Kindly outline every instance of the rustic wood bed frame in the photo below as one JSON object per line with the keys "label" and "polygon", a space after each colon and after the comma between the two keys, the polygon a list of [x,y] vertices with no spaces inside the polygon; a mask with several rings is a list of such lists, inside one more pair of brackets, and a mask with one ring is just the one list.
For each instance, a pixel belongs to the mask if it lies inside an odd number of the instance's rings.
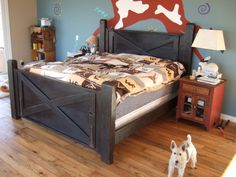
{"label": "rustic wood bed frame", "polygon": [[[103,83],[100,91],[88,89],[78,86],[71,85],[60,81],[34,74],[18,69],[16,60],[8,60],[8,69],[10,89],[11,111],[12,117],[16,119],[23,117],[31,120],[79,141],[81,143],[97,151],[101,156],[102,161],[111,164],[113,160],[114,145],[123,139],[154,120],[158,117],[166,112],[171,108],[175,106],[175,99],[166,103],[155,110],[116,130],[115,128],[116,112],[116,99],[114,87],[108,82]],[[100,20],[100,31],[99,48],[100,52],[121,53],[129,53],[149,55],[170,59],[177,60],[183,63],[187,71],[186,73],[189,74],[191,70],[192,58],[192,50],[191,46],[194,34],[194,24],[186,24],[186,32],[183,34],[173,34],[154,32],[147,32],[123,30],[119,30],[107,29],[107,20]]]}

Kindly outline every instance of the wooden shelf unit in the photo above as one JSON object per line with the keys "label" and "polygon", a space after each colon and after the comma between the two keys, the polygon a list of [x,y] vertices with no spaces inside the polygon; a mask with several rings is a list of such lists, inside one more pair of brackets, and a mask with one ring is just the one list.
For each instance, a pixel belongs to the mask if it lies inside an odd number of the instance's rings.
{"label": "wooden shelf unit", "polygon": [[225,83],[227,81],[223,80],[219,83],[220,84],[214,85],[199,82],[195,80],[191,80],[190,81],[189,76],[187,76],[180,79],[179,86],[178,102],[176,114],[176,118],[177,120],[181,118],[196,122],[203,125],[209,130],[215,123],[219,122],[222,108],[223,99]]}
{"label": "wooden shelf unit", "polygon": [[55,27],[40,27],[32,26],[31,29],[31,41],[32,55],[32,59],[33,61],[44,60],[47,62],[50,62],[55,61],[55,40],[56,42],[55,35]]}

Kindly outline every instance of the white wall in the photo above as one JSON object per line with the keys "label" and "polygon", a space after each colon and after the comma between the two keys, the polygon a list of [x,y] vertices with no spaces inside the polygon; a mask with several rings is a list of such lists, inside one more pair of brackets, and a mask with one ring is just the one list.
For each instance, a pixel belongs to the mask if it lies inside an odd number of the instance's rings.
{"label": "white wall", "polygon": [[4,48],[0,47],[0,74],[2,72],[6,72],[5,60],[4,53]]}
{"label": "white wall", "polygon": [[31,55],[30,34],[30,29],[29,27],[36,24],[37,22],[37,4],[36,0],[8,0],[9,13],[10,29],[11,36],[12,52],[12,58],[17,60],[20,61],[20,60],[29,61],[31,60]]}
{"label": "white wall", "polygon": [[5,67],[4,52],[3,54],[4,48],[3,48],[4,46],[3,41],[3,37],[2,22],[2,12],[1,8],[2,10],[1,5],[2,4],[0,1],[0,73],[5,71]]}
{"label": "white wall", "polygon": [[0,47],[4,47],[3,38],[3,34],[2,21],[2,5],[1,4],[3,3],[0,2]]}

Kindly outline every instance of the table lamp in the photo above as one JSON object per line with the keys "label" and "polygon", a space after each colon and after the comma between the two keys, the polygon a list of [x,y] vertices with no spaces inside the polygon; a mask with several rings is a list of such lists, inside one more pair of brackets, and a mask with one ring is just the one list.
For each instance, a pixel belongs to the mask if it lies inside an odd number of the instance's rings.
{"label": "table lamp", "polygon": [[[223,52],[226,48],[225,49],[225,44],[224,40],[223,31],[221,30],[201,29],[200,28],[196,36],[192,45],[192,47],[205,49],[212,50],[221,51],[223,54]],[[208,61],[212,58],[209,56],[205,58],[204,57],[204,61],[199,63],[199,64],[201,67],[202,68],[198,67],[198,70],[196,74],[198,76],[205,76],[211,78],[216,78],[221,77],[218,72],[218,66],[214,63],[208,63]]]}

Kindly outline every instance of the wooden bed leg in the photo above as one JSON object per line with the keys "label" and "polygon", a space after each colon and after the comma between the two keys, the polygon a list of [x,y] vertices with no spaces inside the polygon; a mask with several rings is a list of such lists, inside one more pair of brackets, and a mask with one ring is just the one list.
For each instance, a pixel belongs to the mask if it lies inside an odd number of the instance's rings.
{"label": "wooden bed leg", "polygon": [[17,75],[16,71],[18,67],[17,66],[17,61],[15,60],[8,60],[8,74],[9,82],[10,96],[11,110],[11,114],[12,118],[16,119],[20,119],[21,118],[19,114],[19,105],[18,88],[18,82]]}
{"label": "wooden bed leg", "polygon": [[99,152],[101,156],[102,161],[108,164],[112,164],[113,162],[113,154],[115,142],[115,127],[116,107],[116,103],[115,88],[110,83],[106,82],[102,85],[101,100],[101,104],[100,121],[100,135],[99,148]]}

